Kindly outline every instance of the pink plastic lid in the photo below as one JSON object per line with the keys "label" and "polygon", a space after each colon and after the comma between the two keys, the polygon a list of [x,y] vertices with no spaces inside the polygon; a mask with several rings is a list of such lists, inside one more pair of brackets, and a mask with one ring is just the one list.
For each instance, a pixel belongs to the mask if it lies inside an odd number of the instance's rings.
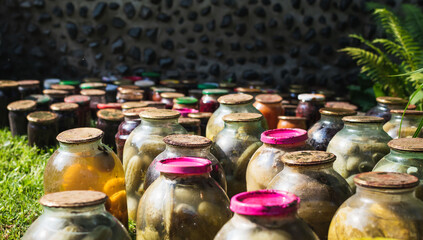
{"label": "pink plastic lid", "polygon": [[177,111],[181,114],[182,117],[188,117],[188,114],[193,113],[198,113],[199,111],[195,109],[185,108],[180,108],[176,109],[173,109]]}
{"label": "pink plastic lid", "polygon": [[160,160],[156,165],[156,170],[160,172],[166,173],[179,174],[203,174],[212,171],[212,164],[210,160],[204,158],[192,157],[180,157],[176,158],[172,158]]}
{"label": "pink plastic lid", "polygon": [[275,190],[257,190],[259,191],[246,192],[240,193],[232,197],[231,201],[230,208],[235,213],[243,215],[264,216],[268,216],[283,215],[295,212],[297,210],[300,200],[300,198],[293,194],[288,192]]}
{"label": "pink plastic lid", "polygon": [[302,129],[296,128],[288,128],[284,129],[275,129],[266,131],[261,134],[261,140],[263,143],[274,144],[294,144],[300,142],[306,141],[308,138],[307,131]]}

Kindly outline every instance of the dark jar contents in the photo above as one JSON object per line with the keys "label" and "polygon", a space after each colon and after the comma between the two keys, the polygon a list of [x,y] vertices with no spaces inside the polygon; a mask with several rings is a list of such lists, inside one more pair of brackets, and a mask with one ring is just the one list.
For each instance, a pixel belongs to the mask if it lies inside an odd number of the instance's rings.
{"label": "dark jar contents", "polygon": [[31,100],[21,100],[10,103],[7,107],[9,111],[8,117],[9,117],[10,128],[12,136],[16,136],[25,135],[27,134],[27,123],[28,125],[27,115],[31,112],[35,111],[36,107],[36,102]]}
{"label": "dark jar contents", "polygon": [[171,88],[157,88],[156,87],[152,88],[153,92],[152,90],[152,95],[151,99],[154,101],[159,102],[162,100],[161,93],[170,92],[176,92],[176,90]]}
{"label": "dark jar contents", "polygon": [[124,117],[122,111],[115,109],[102,109],[97,112],[97,117],[98,117],[96,125],[96,127],[100,129],[104,132],[103,143],[106,144],[115,151],[116,151],[115,139],[115,136],[118,131],[119,126],[122,121],[123,121]]}
{"label": "dark jar contents", "polygon": [[0,126],[1,128],[10,126],[9,125],[8,113],[7,106],[8,104],[14,101],[19,100],[20,94],[20,93],[18,89],[18,83],[15,81],[4,80],[0,80]]}
{"label": "dark jar contents", "polygon": [[172,109],[174,104],[174,99],[181,97],[184,97],[184,94],[180,93],[166,92],[161,94],[161,102],[165,104],[166,105],[166,109]]}
{"label": "dark jar contents", "polygon": [[229,93],[229,91],[225,89],[204,89],[202,93],[203,93],[203,95],[199,103],[199,111],[202,112],[209,112],[213,113],[215,111],[219,108],[219,103],[217,100],[219,97],[225,95]]}
{"label": "dark jar contents", "polygon": [[200,112],[198,113],[190,113],[189,112],[188,117],[194,119],[199,119],[200,121],[201,136],[205,136],[206,134],[206,129],[208,121],[212,115],[212,113],[208,112]]}
{"label": "dark jar contents", "polygon": [[64,101],[66,103],[74,103],[78,104],[78,108],[76,111],[77,118],[78,120],[77,122],[79,127],[86,127],[90,126],[91,117],[90,112],[90,97],[81,95],[73,95],[65,98]]}
{"label": "dark jar contents", "polygon": [[56,137],[58,133],[58,128],[57,121],[58,117],[56,113],[45,111],[38,111],[30,113],[27,117],[28,123],[27,133],[28,135],[28,145],[32,146],[34,145],[40,148],[47,147],[56,146]]}
{"label": "dark jar contents", "polygon": [[25,98],[27,100],[32,100],[36,102],[36,110],[39,111],[48,111],[52,100],[51,99],[49,96],[40,94],[32,94],[34,95],[30,95]]}
{"label": "dark jar contents", "polygon": [[201,129],[200,125],[201,123],[199,119],[195,119],[191,118],[180,117],[178,120],[179,124],[185,128],[188,134],[195,135],[201,135]]}
{"label": "dark jar contents", "polygon": [[190,97],[179,97],[173,100],[174,103],[173,108],[174,110],[179,109],[198,109],[198,101],[196,98]]}
{"label": "dark jar contents", "polygon": [[[389,97],[383,96],[385,97],[378,97],[376,98],[377,104],[378,105],[369,110],[366,114],[366,116],[375,116],[384,118],[384,122],[386,122],[390,120],[391,119],[391,115],[390,110],[404,110],[408,102],[408,100],[396,97]],[[408,110],[412,110],[409,106]]]}
{"label": "dark jar contents", "polygon": [[307,120],[307,127],[309,128],[320,119],[320,116],[319,109],[324,107],[325,96],[320,94],[302,94],[298,95],[298,100],[300,100],[296,110],[296,116],[299,117],[305,117]]}
{"label": "dark jar contents", "polygon": [[43,94],[49,96],[51,99],[51,103],[54,103],[63,102],[65,97],[68,95],[69,95],[68,92],[62,90],[46,89],[44,91],[43,89]]}
{"label": "dark jar contents", "polygon": [[18,81],[19,86],[18,89],[21,95],[21,99],[23,99],[30,95],[34,94],[38,94],[41,92],[40,89],[40,81],[36,80],[20,80],[22,81]]}
{"label": "dark jar contents", "polygon": [[340,131],[344,126],[342,118],[346,116],[352,116],[357,114],[355,111],[347,109],[337,108],[321,108],[319,111],[321,115],[321,119],[311,127],[308,131],[308,138],[307,142],[313,149],[322,151],[326,151],[328,145],[330,141],[336,133]]}
{"label": "dark jar contents", "polygon": [[106,103],[106,93],[104,90],[94,89],[83,89],[85,90],[81,90],[80,94],[86,96],[90,97],[90,102],[91,118],[96,120],[97,116],[96,114],[98,109],[97,107],[97,104],[102,103]]}
{"label": "dark jar contents", "polygon": [[69,129],[75,128],[78,126],[77,121],[77,114],[78,104],[74,103],[55,103],[50,106],[51,111],[52,111],[58,115],[58,129],[59,133]]}

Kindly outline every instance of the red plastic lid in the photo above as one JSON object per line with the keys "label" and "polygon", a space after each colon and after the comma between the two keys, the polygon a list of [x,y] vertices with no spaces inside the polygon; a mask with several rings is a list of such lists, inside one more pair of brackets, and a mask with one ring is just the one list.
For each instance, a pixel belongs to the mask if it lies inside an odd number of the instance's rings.
{"label": "red plastic lid", "polygon": [[212,164],[210,160],[204,158],[192,157],[180,157],[176,158],[163,159],[159,161],[156,166],[156,170],[160,172],[166,173],[179,174],[202,174],[210,172],[212,169]]}
{"label": "red plastic lid", "polygon": [[283,215],[292,213],[296,211],[300,202],[300,198],[293,194],[288,192],[275,190],[257,190],[259,191],[246,192],[240,193],[232,197],[230,205],[230,209],[234,212],[238,214],[244,215],[263,216],[268,216]]}
{"label": "red plastic lid", "polygon": [[121,109],[121,105],[123,104],[120,103],[99,103],[98,105],[97,103],[97,108],[100,109],[116,109],[120,110]]}
{"label": "red plastic lid", "polygon": [[261,140],[263,143],[274,144],[293,144],[305,141],[308,139],[307,132],[307,131],[302,129],[296,128],[287,128],[285,129],[278,129],[268,130],[262,133],[261,136]]}
{"label": "red plastic lid", "polygon": [[82,95],[72,95],[64,98],[64,102],[69,103],[76,103],[80,104],[87,103],[90,101],[90,97]]}
{"label": "red plastic lid", "polygon": [[177,111],[181,114],[182,117],[188,117],[188,114],[193,113],[198,113],[199,111],[195,109],[185,108],[180,108],[176,109],[173,109]]}
{"label": "red plastic lid", "polygon": [[137,81],[142,80],[142,77],[136,76],[127,76],[123,77],[123,79],[127,79],[132,81],[133,82]]}

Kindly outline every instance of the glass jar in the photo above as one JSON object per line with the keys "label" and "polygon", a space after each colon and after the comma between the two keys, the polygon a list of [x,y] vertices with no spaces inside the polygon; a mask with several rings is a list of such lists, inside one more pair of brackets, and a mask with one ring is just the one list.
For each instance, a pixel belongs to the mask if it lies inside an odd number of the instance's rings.
{"label": "glass jar", "polygon": [[176,109],[198,109],[198,101],[196,98],[190,97],[178,97],[173,100],[174,103],[172,108],[175,110]]}
{"label": "glass jar", "polygon": [[336,158],[334,154],[321,151],[296,151],[298,152],[286,153],[282,158],[285,167],[281,172],[277,174],[269,184],[267,189],[273,189],[285,191],[295,194],[301,199],[301,204],[297,215],[306,222],[321,239],[327,239],[329,227],[331,220],[339,206],[352,195],[352,191],[345,179],[334,170],[332,166]]}
{"label": "glass jar", "polygon": [[287,105],[285,104],[283,105],[285,113],[283,114],[286,116],[294,116],[295,118],[296,114],[297,105],[289,105],[289,104]]}
{"label": "glass jar", "polygon": [[180,93],[172,92],[163,92],[165,93],[161,93],[161,102],[166,104],[166,109],[172,109],[174,104],[174,99],[182,97],[184,97],[184,94]]}
{"label": "glass jar", "polygon": [[239,193],[247,191],[246,184],[246,174],[247,166],[252,156],[261,145],[260,136],[265,130],[261,124],[262,115],[255,113],[233,113],[224,116],[223,119],[225,126],[223,130],[219,132],[215,139],[216,145],[223,151],[226,156],[222,162],[228,184],[228,196],[231,197]]}
{"label": "glass jar", "polygon": [[248,164],[246,174],[246,178],[247,190],[250,191],[266,189],[271,180],[283,169],[284,165],[280,158],[287,152],[311,149],[306,143],[307,138],[307,131],[300,129],[277,129],[266,131],[261,134],[261,141],[263,144],[254,154]]}
{"label": "glass jar", "polygon": [[43,89],[43,94],[49,96],[51,99],[51,103],[54,103],[63,102],[65,97],[68,95],[69,95],[67,91],[51,89],[45,89],[44,91]]}
{"label": "glass jar", "polygon": [[191,89],[189,90],[188,91],[188,95],[189,97],[193,97],[200,101],[203,95],[203,90],[199,89]]}
{"label": "glass jar", "polygon": [[201,123],[199,119],[195,119],[183,117],[180,117],[178,120],[179,124],[186,130],[188,134],[195,135],[201,135],[201,130],[200,125]]}
{"label": "glass jar", "polygon": [[307,130],[306,123],[306,118],[302,117],[288,116],[280,116],[278,117],[279,121],[277,127],[278,129],[291,128],[298,128],[302,129]]}
{"label": "glass jar", "polygon": [[133,101],[139,101],[143,100],[144,91],[143,90],[129,89],[124,89],[122,90],[118,90],[118,92],[116,97],[116,101],[119,103],[123,103]]}
{"label": "glass jar", "polygon": [[47,111],[38,111],[30,113],[27,117],[28,123],[27,129],[28,139],[28,146],[36,146],[40,148],[56,146],[56,137],[58,133],[58,121],[57,123],[58,118],[57,114]]}
{"label": "glass jar", "polygon": [[81,95],[73,95],[66,97],[64,100],[65,103],[74,103],[78,104],[78,108],[76,111],[78,126],[81,127],[86,127],[90,126],[91,117],[90,112],[90,97]]}
{"label": "glass jar", "polygon": [[162,99],[161,94],[161,93],[170,92],[176,92],[176,90],[171,88],[161,88],[153,87],[155,88],[151,88],[153,89],[152,96],[152,100],[157,102],[161,102]]}
{"label": "glass jar", "polygon": [[31,100],[20,100],[11,103],[7,106],[7,110],[9,111],[8,115],[10,127],[10,129],[12,136],[17,136],[26,135],[27,133],[27,127],[28,123],[27,116],[30,112],[32,112],[36,110],[36,102]]}
{"label": "glass jar", "polygon": [[115,109],[102,109],[97,112],[97,117],[98,117],[96,125],[96,127],[100,129],[104,132],[103,143],[107,145],[115,151],[116,151],[115,138],[115,136],[118,131],[119,126],[124,119],[124,115],[123,115],[122,111]]}
{"label": "glass jar", "polygon": [[54,84],[50,86],[52,90],[58,90],[67,92],[66,95],[71,95],[76,94],[76,87],[71,85]]}
{"label": "glass jar", "polygon": [[423,202],[417,199],[413,193],[418,183],[418,179],[410,175],[398,173],[368,172],[357,175],[354,180],[357,187],[357,192],[351,197],[343,203],[336,213],[331,223],[329,231],[329,240],[345,240],[376,237],[395,239],[423,239]]}
{"label": "glass jar", "polygon": [[255,97],[255,103],[253,104],[255,108],[257,108],[263,115],[266,120],[269,127],[269,129],[276,129],[277,127],[278,121],[278,117],[284,115],[284,109],[282,106],[282,97],[276,94],[260,94]]}
{"label": "glass jar", "polygon": [[417,177],[420,181],[420,185],[416,191],[416,197],[423,201],[423,138],[402,138],[398,139],[391,140],[387,145],[391,148],[390,153],[385,156],[377,163],[373,169],[373,171],[382,172],[393,172],[406,173]]}
{"label": "glass jar", "polygon": [[142,108],[147,107],[148,104],[143,102],[126,102],[121,105],[121,108],[123,112],[124,112],[130,109],[137,108]]}
{"label": "glass jar", "polygon": [[322,151],[326,151],[328,145],[330,141],[336,133],[340,131],[344,126],[342,118],[346,116],[352,116],[357,114],[355,111],[346,109],[338,108],[321,108],[319,111],[321,115],[321,119],[312,126],[308,131],[308,138],[307,142],[313,149]]}
{"label": "glass jar", "polygon": [[30,95],[25,98],[27,100],[31,100],[35,101],[37,106],[36,107],[37,111],[47,111],[50,109],[49,107],[51,103],[52,100],[51,99],[49,96],[40,94],[32,94],[34,95]]}
{"label": "glass jar", "polygon": [[40,94],[40,81],[38,80],[20,80],[22,81],[18,81],[19,87],[18,85],[18,89],[20,93],[21,99],[24,99],[28,96],[34,94]]}
{"label": "glass jar", "polygon": [[140,89],[144,91],[144,95],[143,99],[146,100],[151,100],[152,94],[151,88],[154,87],[155,84],[154,81],[148,80],[149,79],[145,79],[143,80],[137,81],[133,84],[135,85],[139,87],[140,87]]}
{"label": "glass jar", "polygon": [[299,117],[305,117],[307,120],[307,127],[309,128],[320,119],[320,116],[319,109],[324,107],[325,96],[320,94],[302,94],[298,95],[298,100],[300,100],[296,110],[296,116]]}
{"label": "glass jar", "polygon": [[125,144],[123,154],[123,165],[125,172],[126,188],[128,195],[128,202],[129,218],[135,221],[138,203],[143,193],[143,187],[145,175],[149,166],[156,156],[165,150],[165,144],[163,141],[163,137],[173,134],[185,134],[186,130],[177,122],[180,115],[177,111],[160,109],[156,110],[148,110],[140,113],[141,120],[141,124],[132,131]]}
{"label": "glass jar", "polygon": [[225,192],[210,175],[212,169],[212,165],[210,161],[204,158],[182,157],[181,158],[163,159],[156,164],[156,169],[160,172],[160,176],[147,190],[144,194],[139,204],[137,218],[137,239],[147,239],[151,240],[170,239],[199,239],[212,240],[223,225],[231,218],[232,214],[229,208],[229,200]]}
{"label": "glass jar", "polygon": [[[60,85],[67,86],[71,86],[73,87],[73,91],[68,94],[70,95],[74,94],[78,94],[80,93],[80,89],[79,86],[81,82],[77,80],[61,80],[60,83]],[[68,89],[70,90],[71,88],[69,87]]]}
{"label": "glass jar", "polygon": [[317,240],[318,238],[315,233],[311,230],[309,226],[297,216],[297,210],[299,206],[300,198],[291,193],[273,190],[262,190],[258,191],[240,193],[232,198],[230,208],[235,214],[221,229],[216,236],[214,240],[260,240],[264,239],[269,240]]}
{"label": "glass jar", "polygon": [[91,190],[104,192],[108,197],[108,201],[105,208],[125,226],[128,227],[128,216],[126,199],[125,182],[124,174],[121,162],[116,155],[111,149],[101,142],[103,135],[103,131],[95,128],[75,128],[63,132],[56,136],[59,143],[59,147],[53,154],[48,161],[44,171],[44,189],[45,193],[49,193],[74,190]]}
{"label": "glass jar", "polygon": [[81,95],[88,96],[90,99],[90,105],[91,115],[91,119],[96,119],[97,117],[96,113],[98,112],[97,104],[102,103],[106,103],[106,96],[105,98],[106,93],[104,90],[92,89],[83,89],[85,90],[81,90],[80,93]]}
{"label": "glass jar", "polygon": [[218,98],[229,93],[229,91],[225,89],[204,89],[202,92],[203,95],[200,100],[199,105],[199,111],[202,112],[208,112],[212,113],[216,111],[219,107],[219,105]]}
{"label": "glass jar", "polygon": [[107,84],[106,89],[105,87],[106,95],[106,101],[109,102],[114,102],[116,99],[117,94],[117,90],[118,86],[113,84]]}
{"label": "glass jar", "polygon": [[377,104],[378,105],[369,110],[366,114],[368,116],[375,116],[384,118],[385,123],[391,119],[391,115],[390,110],[404,110],[408,102],[408,100],[396,97],[389,97],[383,96],[385,97],[378,97],[376,98]]}
{"label": "glass jar", "polygon": [[51,111],[57,114],[58,116],[58,129],[59,133],[64,131],[70,129],[78,127],[77,120],[77,114],[76,112],[79,106],[75,103],[55,103],[50,106]]}
{"label": "glass jar", "polygon": [[188,117],[194,119],[199,119],[200,121],[201,136],[206,136],[206,130],[207,124],[209,120],[212,115],[212,113],[206,112],[200,112],[198,113],[190,113],[189,112]]}
{"label": "glass jar", "polygon": [[382,130],[383,118],[370,116],[347,116],[342,119],[344,123],[344,128],[336,134],[328,144],[327,151],[335,154],[337,158],[334,164],[334,169],[347,180],[353,190],[355,190],[353,179],[356,174],[371,171],[377,162],[384,156],[389,153],[389,148],[387,144],[391,139],[387,133]]}
{"label": "glass jar", "polygon": [[18,101],[20,97],[20,93],[18,89],[18,83],[15,81],[4,80],[0,80],[0,128],[7,127],[9,126],[8,113],[7,109],[7,105],[14,101]]}
{"label": "glass jar", "polygon": [[106,239],[127,240],[131,239],[128,233],[122,224],[118,222],[111,214],[105,211],[105,205],[107,200],[107,195],[101,192],[95,191],[65,191],[44,195],[39,201],[43,208],[43,214],[34,221],[23,237],[22,240],[59,239],[63,240],[78,239]]}
{"label": "glass jar", "polygon": [[[206,137],[213,141],[216,136],[224,127],[223,116],[232,113],[260,113],[252,104],[253,96],[246,94],[229,94],[221,97],[217,100],[220,104],[219,108],[213,113],[208,122],[206,129]],[[263,117],[262,122],[263,128],[267,129],[267,122]]]}
{"label": "glass jar", "polygon": [[[383,127],[384,131],[387,132],[390,137],[394,139],[401,138],[412,137],[416,131],[423,117],[423,111],[410,110],[406,110],[402,122],[402,126],[401,121],[404,111],[405,110],[390,110],[391,118]],[[400,125],[401,125],[401,133],[399,137],[399,129]],[[423,137],[423,132],[420,132],[419,137]]]}

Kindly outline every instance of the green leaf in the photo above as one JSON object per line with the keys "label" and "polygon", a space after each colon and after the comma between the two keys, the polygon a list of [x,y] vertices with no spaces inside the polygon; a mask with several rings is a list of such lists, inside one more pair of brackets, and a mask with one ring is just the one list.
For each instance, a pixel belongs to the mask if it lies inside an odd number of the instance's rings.
{"label": "green leaf", "polygon": [[384,93],[383,86],[381,84],[375,83],[373,86],[373,90],[375,97],[377,97],[386,96],[385,91]]}

